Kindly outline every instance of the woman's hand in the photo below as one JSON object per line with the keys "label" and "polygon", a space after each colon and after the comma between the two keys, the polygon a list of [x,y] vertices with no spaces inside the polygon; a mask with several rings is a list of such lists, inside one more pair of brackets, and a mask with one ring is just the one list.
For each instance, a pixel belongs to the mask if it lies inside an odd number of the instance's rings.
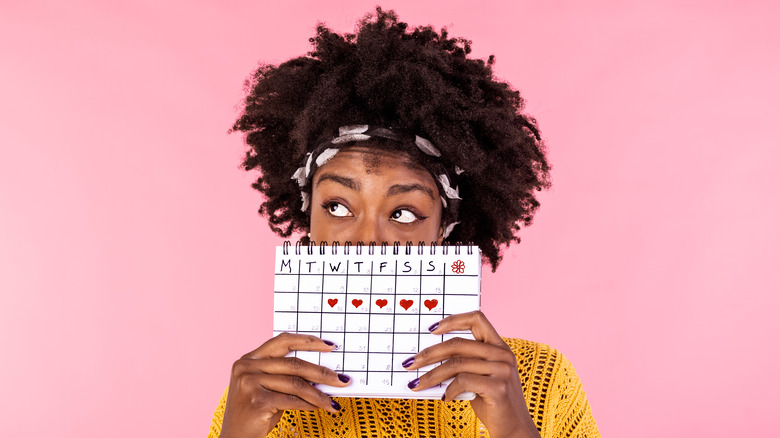
{"label": "woman's hand", "polygon": [[470,402],[473,410],[486,427],[493,438],[516,437],[539,437],[538,432],[531,418],[524,399],[523,390],[519,377],[515,355],[501,338],[482,312],[477,311],[447,317],[432,327],[431,333],[439,335],[455,330],[470,330],[476,340],[454,338],[422,350],[410,360],[404,361],[405,369],[412,370],[443,361],[443,363],[409,384],[414,391],[434,386],[450,378],[455,378],[446,389],[443,400],[449,401],[466,391],[475,392],[476,398]]}
{"label": "woman's hand", "polygon": [[265,437],[274,427],[286,409],[307,410],[324,409],[334,414],[341,408],[331,398],[314,387],[312,383],[320,383],[332,386],[348,386],[349,378],[325,367],[313,364],[294,357],[285,357],[289,352],[298,350],[303,351],[330,352],[335,348],[334,344],[313,336],[285,333],[269,340],[255,350],[245,355],[233,364],[225,411],[220,438]]}

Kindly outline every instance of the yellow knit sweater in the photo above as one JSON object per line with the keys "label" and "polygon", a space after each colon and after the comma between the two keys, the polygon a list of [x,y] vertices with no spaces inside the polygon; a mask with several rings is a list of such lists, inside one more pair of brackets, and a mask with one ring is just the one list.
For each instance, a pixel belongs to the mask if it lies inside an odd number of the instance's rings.
{"label": "yellow knit sweater", "polygon": [[[437,400],[336,398],[342,409],[335,415],[322,410],[312,412],[300,411],[286,411],[268,437],[289,437],[302,438],[327,436],[332,437],[460,437],[465,438],[490,436],[484,426],[477,418],[467,401],[444,402]],[[600,437],[599,433],[581,383],[571,363],[559,352],[546,345],[518,339],[503,338],[516,356],[526,404],[542,438],[553,437]],[[217,438],[220,433],[227,395],[226,389],[215,412],[208,438]]]}

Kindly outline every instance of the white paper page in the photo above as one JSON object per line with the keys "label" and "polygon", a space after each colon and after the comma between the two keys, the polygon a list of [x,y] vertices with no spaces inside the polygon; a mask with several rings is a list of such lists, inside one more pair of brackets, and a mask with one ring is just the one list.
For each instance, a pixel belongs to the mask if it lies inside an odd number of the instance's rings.
{"label": "white paper page", "polygon": [[[346,397],[439,399],[449,382],[420,391],[409,390],[408,383],[437,365],[430,365],[419,370],[409,371],[400,366],[403,361],[425,348],[456,336],[474,340],[470,332],[454,332],[444,335],[433,335],[426,329],[446,316],[480,309],[481,254],[477,246],[454,246],[444,247],[416,246],[383,247],[303,246],[285,245],[276,248],[274,295],[274,337],[284,331],[312,335],[337,343],[338,349],[328,353],[302,352],[290,353],[300,358],[350,376],[351,384],[344,388],[321,385],[316,386],[328,395]],[[474,393],[464,393],[457,399],[473,399]]]}

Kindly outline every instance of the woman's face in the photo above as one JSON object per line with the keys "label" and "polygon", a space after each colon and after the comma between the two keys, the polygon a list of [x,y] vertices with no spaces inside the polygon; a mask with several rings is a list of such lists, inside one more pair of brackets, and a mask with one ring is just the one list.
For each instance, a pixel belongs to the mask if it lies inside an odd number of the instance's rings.
{"label": "woman's face", "polygon": [[441,243],[441,221],[442,205],[437,185],[432,177],[425,169],[411,161],[406,154],[363,147],[350,147],[341,150],[315,172],[312,182],[311,241],[368,242],[436,242]]}

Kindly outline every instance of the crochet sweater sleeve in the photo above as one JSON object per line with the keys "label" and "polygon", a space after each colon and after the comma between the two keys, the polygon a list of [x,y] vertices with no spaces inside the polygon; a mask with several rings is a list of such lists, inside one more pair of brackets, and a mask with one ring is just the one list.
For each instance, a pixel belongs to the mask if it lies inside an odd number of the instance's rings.
{"label": "crochet sweater sleeve", "polygon": [[[286,411],[277,425],[268,436],[305,438],[317,436],[350,437],[374,436],[379,438],[390,437],[490,437],[488,432],[472,411],[467,401],[457,401],[446,403],[436,400],[337,398],[342,410],[336,415],[320,410],[315,412],[295,411]],[[526,404],[542,438],[555,437],[600,437],[599,432],[580,380],[568,359],[559,352],[546,345],[518,339],[504,338],[516,356]],[[220,433],[227,395],[226,389],[213,416],[208,438],[217,438]]]}

